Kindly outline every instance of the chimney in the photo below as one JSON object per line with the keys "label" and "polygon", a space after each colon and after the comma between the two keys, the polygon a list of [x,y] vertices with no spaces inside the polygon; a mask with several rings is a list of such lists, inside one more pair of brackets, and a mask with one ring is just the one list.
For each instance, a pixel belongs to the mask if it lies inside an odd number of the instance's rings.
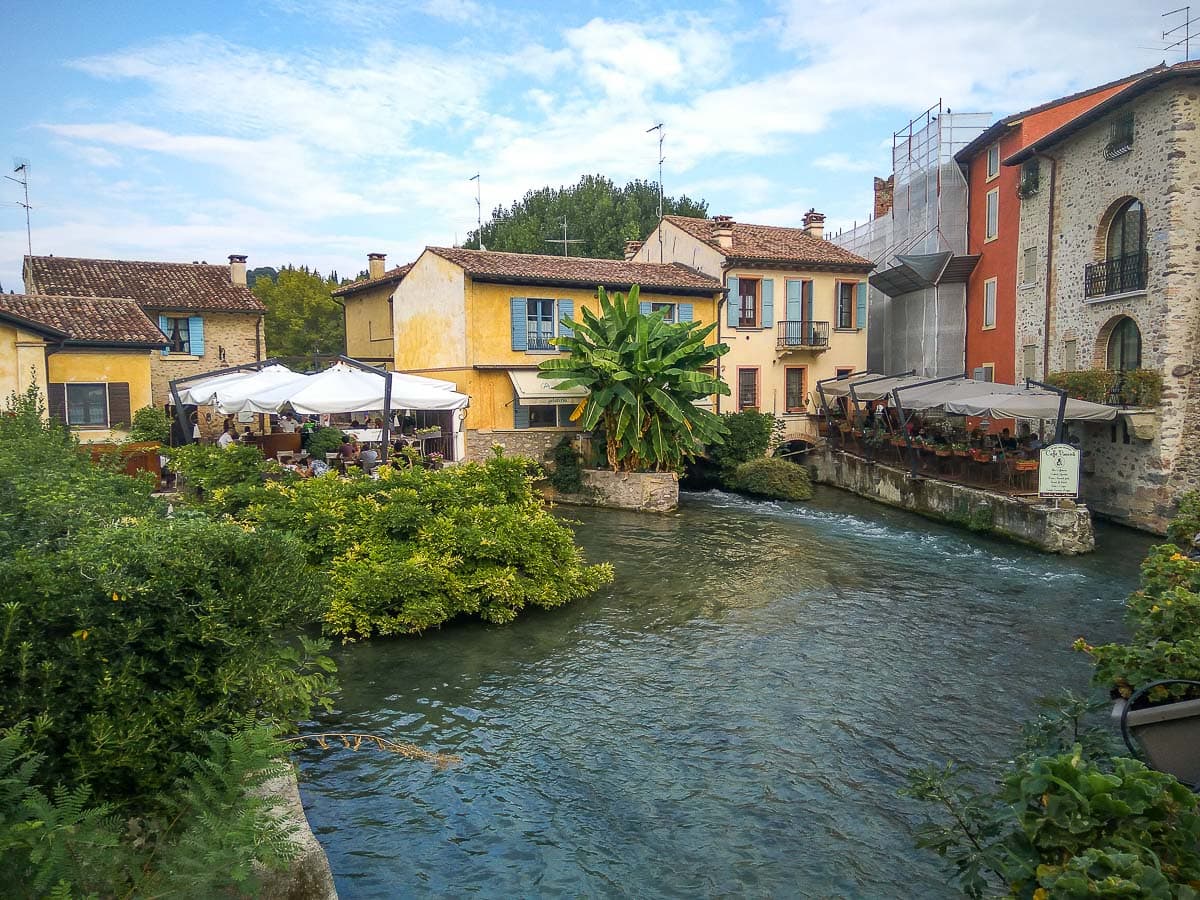
{"label": "chimney", "polygon": [[386,254],[376,252],[368,253],[368,276],[371,280],[384,276],[386,265]]}
{"label": "chimney", "polygon": [[722,250],[731,250],[733,245],[733,220],[731,216],[713,216],[713,236]]}
{"label": "chimney", "polygon": [[643,242],[634,240],[627,240],[625,244],[624,256],[626,261],[632,261],[640,250],[642,246]]}
{"label": "chimney", "polygon": [[236,286],[247,286],[246,255],[233,254],[228,256],[230,267],[230,275],[231,283]]}
{"label": "chimney", "polygon": [[877,177],[874,180],[874,218],[879,218],[890,213],[893,207],[894,197],[894,174],[885,179]]}
{"label": "chimney", "polygon": [[803,217],[803,231],[810,236],[819,239],[823,239],[825,215],[815,211],[815,208],[811,208]]}

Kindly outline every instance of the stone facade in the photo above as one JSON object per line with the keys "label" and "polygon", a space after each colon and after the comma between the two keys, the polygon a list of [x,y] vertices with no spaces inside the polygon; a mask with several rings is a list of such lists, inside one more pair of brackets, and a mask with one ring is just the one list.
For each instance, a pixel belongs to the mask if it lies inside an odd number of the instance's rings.
{"label": "stone facade", "polygon": [[1091,517],[1086,506],[1067,501],[1056,507],[1051,503],[994,493],[944,481],[911,477],[908,472],[828,449],[812,456],[818,482],[848,490],[861,496],[945,522],[964,525],[972,529],[1032,545],[1044,551],[1064,555],[1076,555],[1093,551],[1095,543]]}
{"label": "stone facade", "polygon": [[674,512],[678,507],[679,495],[679,476],[673,472],[614,472],[606,470],[585,470],[583,474],[584,490],[578,494],[549,493],[555,501],[568,504],[594,506],[658,513]]}
{"label": "stone facade", "polygon": [[540,463],[547,462],[554,447],[565,437],[575,438],[580,432],[570,429],[517,429],[505,430],[482,429],[466,431],[466,461],[482,461],[491,456],[493,444],[504,448],[504,454],[525,456]]}
{"label": "stone facade", "polygon": [[[1079,369],[1105,368],[1109,334],[1122,317],[1132,318],[1141,333],[1141,367],[1160,371],[1165,379],[1156,435],[1135,427],[1124,413],[1115,428],[1094,425],[1076,428],[1083,452],[1083,493],[1103,515],[1161,534],[1182,492],[1200,486],[1200,452],[1195,439],[1200,422],[1200,375],[1195,354],[1200,334],[1200,306],[1195,279],[1200,258],[1200,87],[1195,75],[1179,75],[1107,111],[1105,115],[1046,148],[1040,159],[1042,189],[1022,201],[1018,266],[1026,248],[1036,248],[1037,270],[1032,280],[1018,279],[1015,371],[1036,377],[1072,366]],[[1146,289],[1085,299],[1085,267],[1103,260],[1108,226],[1116,209],[1133,197],[1145,208],[1145,245],[1148,261]],[[1133,111],[1134,138],[1131,150],[1110,160],[1104,155],[1114,117]]]}

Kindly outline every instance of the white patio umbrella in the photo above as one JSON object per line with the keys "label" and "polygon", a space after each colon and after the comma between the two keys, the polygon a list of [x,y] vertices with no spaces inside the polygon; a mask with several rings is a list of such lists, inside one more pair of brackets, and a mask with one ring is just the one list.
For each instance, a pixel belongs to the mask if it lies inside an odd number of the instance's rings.
{"label": "white patio umbrella", "polygon": [[217,386],[213,396],[218,409],[223,415],[246,412],[259,413],[276,413],[289,397],[306,383],[310,376],[294,372],[283,365],[271,365],[248,378]]}
{"label": "white patio umbrella", "polygon": [[[953,414],[990,417],[994,419],[1009,419],[1016,418],[1057,420],[1060,406],[1060,398],[1057,393],[1038,389],[1027,389],[1011,394],[992,393],[959,399],[944,404],[945,410]],[[1063,420],[1082,421],[1110,421],[1116,418],[1117,410],[1113,407],[1075,399],[1067,399]]]}
{"label": "white patio umbrella", "polygon": [[[322,372],[312,376],[287,398],[297,413],[312,414],[381,410],[384,405],[385,383],[382,375],[355,368],[339,362]],[[390,372],[392,387],[390,403],[392,409],[450,410],[466,407],[469,401],[467,396],[456,391],[430,386],[421,382],[428,380]]]}
{"label": "white patio umbrella", "polygon": [[256,371],[239,371],[200,379],[178,389],[180,402],[185,405],[209,405],[213,402],[216,390],[221,387],[237,383],[258,374]]}

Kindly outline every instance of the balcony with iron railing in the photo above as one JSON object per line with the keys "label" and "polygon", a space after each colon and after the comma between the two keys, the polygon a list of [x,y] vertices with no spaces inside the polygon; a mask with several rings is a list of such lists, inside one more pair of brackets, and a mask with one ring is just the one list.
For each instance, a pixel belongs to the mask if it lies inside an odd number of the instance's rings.
{"label": "balcony with iron railing", "polygon": [[1147,282],[1148,262],[1147,255],[1144,250],[1085,266],[1085,298],[1093,298],[1130,293],[1145,290]]}
{"label": "balcony with iron railing", "polygon": [[777,324],[777,351],[802,350],[814,350],[819,351],[828,350],[830,322],[806,321],[782,321]]}
{"label": "balcony with iron railing", "polygon": [[556,349],[550,342],[554,336],[551,334],[530,329],[527,333],[527,349],[531,351],[551,351]]}

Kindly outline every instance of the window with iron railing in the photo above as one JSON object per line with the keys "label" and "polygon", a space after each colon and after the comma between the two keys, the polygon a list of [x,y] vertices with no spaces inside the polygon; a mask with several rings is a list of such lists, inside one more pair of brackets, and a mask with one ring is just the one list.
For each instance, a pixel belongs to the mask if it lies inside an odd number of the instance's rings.
{"label": "window with iron railing", "polygon": [[550,340],[555,337],[554,318],[554,299],[531,299],[527,300],[527,345],[529,350],[553,350]]}
{"label": "window with iron railing", "polygon": [[1147,281],[1148,261],[1146,252],[1136,252],[1087,266],[1085,270],[1085,297],[1090,298],[1145,290]]}
{"label": "window with iron railing", "polygon": [[800,348],[824,348],[828,346],[829,340],[829,322],[799,321],[788,320],[777,323],[777,349]]}
{"label": "window with iron railing", "polygon": [[1038,160],[1034,159],[1026,162],[1022,165],[1020,180],[1017,193],[1020,198],[1027,199],[1037,194],[1040,184],[1040,168]]}
{"label": "window with iron railing", "polygon": [[1131,151],[1134,140],[1134,115],[1132,111],[1127,111],[1114,119],[1110,124],[1109,139],[1104,150],[1104,154],[1107,159],[1111,160]]}

